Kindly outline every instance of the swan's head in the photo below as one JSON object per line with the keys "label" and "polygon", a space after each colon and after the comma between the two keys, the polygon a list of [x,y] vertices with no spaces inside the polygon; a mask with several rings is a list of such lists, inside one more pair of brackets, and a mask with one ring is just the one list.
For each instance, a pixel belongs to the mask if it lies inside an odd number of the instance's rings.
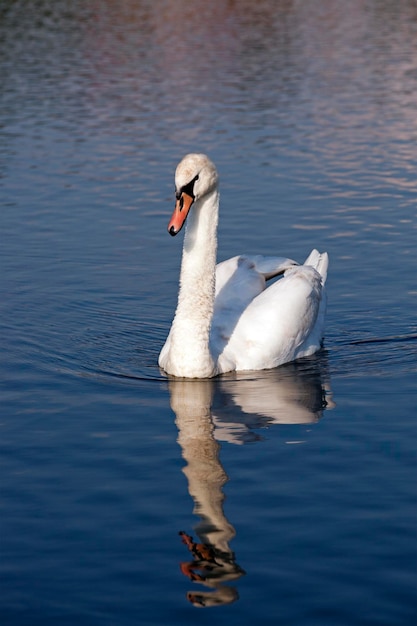
{"label": "swan's head", "polygon": [[168,226],[168,232],[173,236],[177,234],[183,226],[192,204],[212,192],[217,188],[218,180],[218,174],[215,166],[207,156],[203,154],[187,154],[177,166],[175,177],[176,199],[176,205],[171,219]]}

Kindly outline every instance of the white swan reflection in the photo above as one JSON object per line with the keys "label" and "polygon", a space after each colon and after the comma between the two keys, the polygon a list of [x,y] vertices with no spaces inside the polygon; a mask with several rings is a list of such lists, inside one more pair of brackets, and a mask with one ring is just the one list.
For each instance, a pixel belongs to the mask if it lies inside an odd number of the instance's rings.
{"label": "white swan reflection", "polygon": [[195,528],[196,538],[181,530],[179,534],[191,554],[192,560],[181,563],[181,570],[189,579],[207,587],[210,591],[188,592],[187,598],[195,606],[206,607],[232,603],[238,599],[237,589],[227,583],[246,574],[237,562],[229,544],[235,535],[234,527],[225,516],[223,509],[224,495],[222,489],[228,478],[219,458],[220,448],[219,440],[239,444],[258,439],[257,429],[275,424],[312,424],[319,420],[325,409],[333,406],[329,383],[323,358],[313,357],[300,363],[294,363],[268,372],[237,374],[212,380],[187,380],[171,379],[169,383],[171,406],[176,415],[176,423],[179,431],[178,439],[186,465],[184,471],[188,481],[188,490],[195,503],[194,512],[201,518]]}

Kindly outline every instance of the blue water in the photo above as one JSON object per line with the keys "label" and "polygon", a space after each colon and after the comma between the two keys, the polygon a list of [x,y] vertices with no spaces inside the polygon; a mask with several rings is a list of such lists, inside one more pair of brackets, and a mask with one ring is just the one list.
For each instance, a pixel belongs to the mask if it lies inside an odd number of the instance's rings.
{"label": "blue water", "polygon": [[[417,362],[416,207],[417,15],[414,1],[238,2],[88,1],[14,1],[0,4],[0,313],[1,335],[0,491],[0,619],[9,626],[58,624],[113,625],[255,624],[412,626],[417,618],[416,453]],[[171,239],[165,230],[173,207],[173,172],[178,161],[189,151],[206,151],[216,163],[221,177],[220,260],[243,252],[285,255],[302,261],[313,247],[329,251],[330,263],[325,350],[316,356],[269,372],[231,374],[212,381],[168,381],[156,364],[175,309],[182,238]]]}

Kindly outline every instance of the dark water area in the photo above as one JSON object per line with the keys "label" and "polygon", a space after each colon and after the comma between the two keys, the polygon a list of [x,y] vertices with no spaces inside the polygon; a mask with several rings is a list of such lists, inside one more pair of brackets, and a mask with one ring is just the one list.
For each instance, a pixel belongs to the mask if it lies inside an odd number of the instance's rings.
{"label": "dark water area", "polygon": [[[16,0],[0,2],[0,388],[0,620],[9,626],[57,624],[102,625],[266,624],[412,626],[417,620],[416,452],[417,394],[417,214],[417,7],[414,1],[297,1],[221,2]],[[174,172],[177,162],[189,151],[207,152],[217,165],[221,181],[219,260],[243,253],[287,256],[302,261],[314,246],[330,254],[325,349],[316,356],[269,371],[226,375],[211,381],[169,381],[156,364],[176,306],[181,240],[169,238],[166,228],[173,206]]]}

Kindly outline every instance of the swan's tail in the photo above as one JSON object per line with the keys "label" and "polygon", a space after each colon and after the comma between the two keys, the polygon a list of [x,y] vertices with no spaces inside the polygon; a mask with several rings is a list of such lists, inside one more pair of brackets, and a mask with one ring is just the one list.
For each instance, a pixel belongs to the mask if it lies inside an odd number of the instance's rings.
{"label": "swan's tail", "polygon": [[303,264],[306,265],[311,266],[318,271],[318,272],[322,277],[323,286],[325,284],[327,276],[328,262],[329,264],[328,254],[325,252],[320,254],[315,248],[312,251]]}

